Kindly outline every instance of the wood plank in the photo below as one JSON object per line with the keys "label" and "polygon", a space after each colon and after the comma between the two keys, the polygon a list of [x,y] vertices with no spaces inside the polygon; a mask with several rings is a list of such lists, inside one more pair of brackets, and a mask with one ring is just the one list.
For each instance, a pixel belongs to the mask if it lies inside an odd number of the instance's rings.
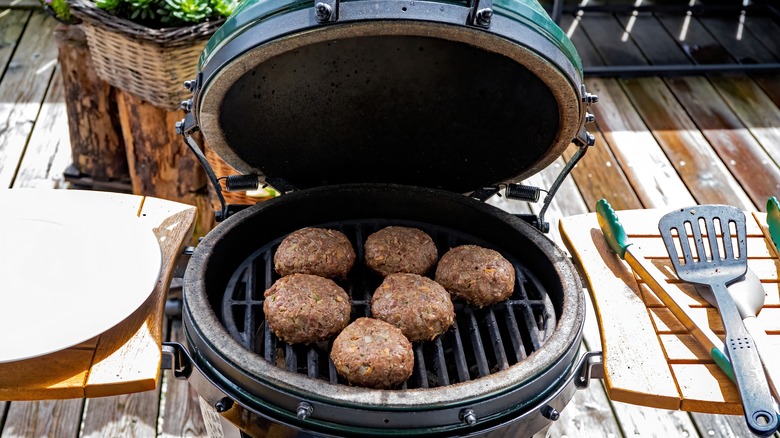
{"label": "wood plank", "polygon": [[582,21],[581,25],[587,34],[606,65],[643,65],[647,63],[644,56],[634,43],[630,36],[619,24],[615,17],[610,14],[595,14],[589,16]]}
{"label": "wood plank", "polygon": [[762,15],[750,14],[746,14],[744,20],[745,26],[745,30],[751,34],[756,39],[771,53],[780,60],[780,25],[770,17]]}
{"label": "wood plank", "polygon": [[701,204],[711,203],[733,205],[746,210],[755,210],[754,204],[731,174],[671,92],[660,78],[622,79],[621,84],[649,128],[672,162],[692,195]]}
{"label": "wood plank", "polygon": [[[769,308],[776,308],[780,307],[780,284],[774,282],[762,281],[762,285],[765,291],[765,303],[764,307]],[[695,286],[689,284],[683,283],[675,279],[668,282],[674,283],[691,298],[687,304],[693,307],[699,306],[706,307],[710,305],[696,292]],[[653,292],[641,285],[643,294],[644,301],[648,307],[662,307],[663,305],[660,300]]]}
{"label": "wood plank", "polygon": [[[660,345],[630,268],[610,250],[595,220],[595,215],[591,214],[564,218],[561,222],[562,234],[567,246],[584,271],[599,319],[605,364],[605,383],[611,400],[668,409],[680,409],[681,397]],[[632,315],[631,319],[615,315]],[[623,335],[631,332],[630,339]]]}
{"label": "wood plank", "polygon": [[643,12],[635,14],[620,14],[616,15],[624,30],[632,39],[648,63],[656,65],[687,65],[692,63],[690,59],[670,34],[668,34],[652,13]]}
{"label": "wood plank", "polygon": [[581,26],[582,15],[575,17],[571,15],[564,15],[561,19],[560,26],[575,46],[583,64],[587,66],[600,66],[604,65],[603,61]]}
{"label": "wood plank", "polygon": [[721,437],[736,438],[753,436],[747,427],[743,416],[727,415],[719,415],[699,413],[691,416],[697,428],[704,436],[713,437]]}
{"label": "wood plank", "polygon": [[0,364],[0,400],[28,400],[78,398],[83,397],[87,373],[92,362],[93,349],[84,349],[71,348],[60,352],[21,361]]}
{"label": "wood plank", "polygon": [[[160,412],[160,417],[158,421],[161,425],[162,437],[203,436],[207,435],[205,424],[199,407],[199,396],[192,386],[186,381],[173,378],[172,373],[168,372],[163,375],[162,391],[164,395],[163,402]],[[184,342],[184,337],[181,320],[176,319],[171,322],[170,340],[174,342]]]}
{"label": "wood plank", "polygon": [[744,77],[711,77],[710,80],[723,98],[738,117],[774,161],[775,165],[780,164],[780,150],[777,146],[780,142],[780,110],[754,81]]}
{"label": "wood plank", "polygon": [[57,68],[45,98],[37,121],[31,135],[30,139],[13,185],[16,188],[59,188],[64,186],[63,172],[71,162],[71,153],[68,132],[68,121],[66,111],[62,78]]}
{"label": "wood plank", "polygon": [[750,196],[755,205],[763,210],[768,197],[780,192],[780,170],[766,151],[729,107],[706,78],[697,77],[695,78],[670,78],[665,81],[678,100],[716,152],[740,184]]}
{"label": "wood plank", "polygon": [[41,3],[37,0],[0,0],[0,8],[39,8]]}
{"label": "wood plank", "polygon": [[0,187],[11,187],[16,174],[17,166],[25,148],[56,65],[57,48],[51,39],[56,22],[41,11],[33,14],[0,84],[0,130],[3,134],[0,138]]}
{"label": "wood plank", "polygon": [[724,48],[729,53],[742,64],[771,63],[778,62],[778,58],[773,55],[751,32],[747,30],[745,25],[738,12],[730,15],[711,15],[699,17],[699,20],[702,24],[709,32]]}
{"label": "wood plank", "polygon": [[151,437],[156,435],[156,421],[159,402],[159,390],[153,390],[141,393],[108,397],[94,398],[87,399],[85,407],[84,422],[81,437],[92,437],[97,438],[126,436]]}
{"label": "wood plank", "polygon": [[673,166],[650,132],[616,80],[602,79],[586,80],[588,90],[599,96],[599,102],[589,107],[596,117],[596,122],[615,157],[641,202],[645,207],[678,206],[686,206],[696,204]]}
{"label": "wood plank", "polygon": [[16,402],[12,402],[0,437],[47,437],[54,438],[78,436],[82,410],[84,403],[82,399],[70,399],[72,400]]}
{"label": "wood plank", "polygon": [[160,346],[162,339],[162,324],[164,313],[165,298],[176,259],[185,245],[194,228],[196,210],[188,205],[147,197],[138,213],[139,220],[146,223],[153,228],[159,241],[169,243],[161,246],[163,258],[160,277],[154,291],[147,302],[124,322],[100,336],[93,363],[84,393],[89,397],[94,397],[155,389],[158,383],[161,360]]}
{"label": "wood plank", "polygon": [[31,12],[27,11],[13,10],[4,11],[2,16],[0,16],[0,71],[4,74],[12,55],[18,44],[21,35],[27,23],[31,16]]}
{"label": "wood plank", "polygon": [[684,396],[680,409],[693,412],[739,415],[743,413],[740,396],[734,384],[714,363],[704,365],[698,364],[671,364],[677,383]]}
{"label": "wood plank", "polygon": [[[584,390],[576,391],[572,400],[560,413],[560,418],[550,427],[548,436],[557,438],[591,436],[621,436],[620,428],[610,407],[611,403],[604,391],[602,382],[591,380],[589,387]],[[580,353],[584,352],[585,348],[581,348]]]}
{"label": "wood plank", "polygon": [[[689,332],[671,312],[667,307],[654,307],[649,309],[659,334],[684,334]],[[708,325],[717,335],[722,336],[725,332],[720,315],[716,309],[712,307],[693,307],[692,312],[698,320],[707,321]],[[767,307],[762,309],[757,318],[768,334],[773,336],[780,335],[780,308],[774,307]]]}

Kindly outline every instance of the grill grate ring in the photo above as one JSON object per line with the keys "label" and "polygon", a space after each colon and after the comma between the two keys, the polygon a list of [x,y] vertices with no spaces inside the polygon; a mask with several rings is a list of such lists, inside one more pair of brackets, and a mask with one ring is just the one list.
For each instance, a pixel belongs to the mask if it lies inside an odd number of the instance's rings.
{"label": "grill grate ring", "polygon": [[[507,252],[473,236],[445,227],[419,222],[384,219],[366,219],[316,225],[317,227],[337,229],[347,235],[356,251],[357,260],[348,280],[339,282],[352,300],[351,320],[370,315],[370,297],[383,279],[362,264],[365,238],[370,234],[389,225],[416,227],[426,232],[433,238],[441,256],[454,245],[473,244],[497,250],[512,263],[516,270],[515,290],[508,301],[480,309],[455,301],[455,325],[433,341],[413,343],[415,365],[413,374],[399,389],[439,387],[468,381],[487,376],[512,366],[540,348],[555,329],[557,321],[552,303],[542,285],[530,271]],[[289,371],[333,383],[348,384],[337,374],[329,355],[332,340],[311,345],[289,345],[278,339],[264,323],[263,292],[280,277],[273,270],[273,255],[284,235],[257,250],[244,260],[234,272],[223,295],[221,321],[231,336],[246,348],[260,355],[267,361]]]}

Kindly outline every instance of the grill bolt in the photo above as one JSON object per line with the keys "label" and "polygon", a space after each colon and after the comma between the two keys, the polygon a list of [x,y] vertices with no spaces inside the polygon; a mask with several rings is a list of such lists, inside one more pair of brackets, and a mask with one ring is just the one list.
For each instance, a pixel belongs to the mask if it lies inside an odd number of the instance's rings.
{"label": "grill bolt", "polygon": [[332,8],[327,4],[320,2],[315,5],[315,13],[316,19],[320,22],[326,22],[330,20],[332,13]]}
{"label": "grill bolt", "polygon": [[493,14],[493,10],[489,8],[485,8],[477,11],[476,14],[476,24],[482,27],[490,27],[491,21]]}
{"label": "grill bolt", "polygon": [[585,123],[591,123],[595,122],[595,115],[594,115],[591,113],[586,113],[585,118]]}
{"label": "grill bolt", "polygon": [[589,105],[598,102],[598,95],[592,94],[587,92],[583,98],[584,102]]}
{"label": "grill bolt", "polygon": [[188,90],[189,91],[193,91],[195,85],[195,81],[193,80],[187,80],[189,81],[184,81],[184,88]]}
{"label": "grill bolt", "polygon": [[546,418],[552,421],[556,421],[559,419],[560,415],[558,411],[554,408],[548,405],[545,405],[541,410],[541,414]]}
{"label": "grill bolt", "polygon": [[477,418],[473,410],[474,409],[465,409],[461,411],[459,416],[461,421],[465,422],[468,426],[474,426],[477,422]]}
{"label": "grill bolt", "polygon": [[189,112],[192,110],[193,103],[191,99],[189,100],[185,100],[180,103],[181,110],[182,109],[186,111]]}
{"label": "grill bolt", "polygon": [[307,402],[300,402],[297,407],[297,419],[304,420],[313,414],[314,410],[313,406]]}
{"label": "grill bolt", "polygon": [[230,409],[233,405],[233,401],[229,398],[225,397],[216,402],[214,406],[217,412],[219,413],[223,413]]}

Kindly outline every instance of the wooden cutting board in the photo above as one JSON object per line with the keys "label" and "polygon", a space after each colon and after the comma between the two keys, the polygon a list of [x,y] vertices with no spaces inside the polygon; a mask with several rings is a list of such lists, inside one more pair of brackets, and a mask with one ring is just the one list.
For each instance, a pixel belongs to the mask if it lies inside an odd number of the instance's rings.
{"label": "wooden cutting board", "polygon": [[[43,203],[71,208],[100,206],[95,215],[105,221],[116,220],[119,225],[125,220],[132,220],[153,232],[162,250],[162,265],[159,276],[151,294],[142,305],[123,321],[94,338],[60,351],[28,359],[0,364],[0,400],[33,400],[107,396],[155,389],[160,373],[162,332],[165,298],[175,261],[192,232],[197,210],[193,206],[147,197],[99,192],[59,190],[24,190],[26,197],[15,196],[16,204],[3,207],[21,209],[32,208]],[[40,250],[61,252],[67,258],[67,248],[46,248]]]}
{"label": "wooden cutting board", "polygon": [[[595,307],[601,334],[605,366],[605,386],[612,400],[653,407],[697,412],[738,415],[743,413],[737,388],[714,363],[708,354],[653,292],[633,273],[630,267],[610,250],[599,228],[595,213],[564,218],[560,222],[561,234],[576,263],[583,273]],[[774,366],[780,367],[780,292],[778,274],[780,261],[766,230],[766,215],[761,213],[747,213],[748,249],[748,264],[760,279],[766,293],[765,306],[757,316],[776,347],[764,354]],[[668,210],[630,210],[617,213],[629,237],[648,259],[667,275],[667,282],[677,283],[689,298],[688,304],[704,323],[722,338],[724,331],[718,311],[700,297],[693,286],[679,281],[676,277],[658,229],[658,221]]]}

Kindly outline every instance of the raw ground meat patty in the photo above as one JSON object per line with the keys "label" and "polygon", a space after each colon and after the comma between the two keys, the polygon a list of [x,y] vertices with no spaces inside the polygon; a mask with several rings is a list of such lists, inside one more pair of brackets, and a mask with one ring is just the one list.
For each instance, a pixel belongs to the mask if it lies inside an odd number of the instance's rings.
{"label": "raw ground meat patty", "polygon": [[437,336],[443,333],[454,323],[454,309],[449,293],[440,285],[431,279],[414,274],[392,274],[387,276],[374,293],[371,302],[371,311],[373,317],[389,323],[399,328],[406,337],[412,342],[433,340]]}
{"label": "raw ground meat patty", "polygon": [[395,387],[406,381],[412,375],[414,364],[414,357],[411,343],[400,330],[392,325],[380,320],[368,318],[359,318],[342,331],[334,341],[330,356],[338,373],[352,384],[365,387],[387,389]]}
{"label": "raw ground meat patty", "polygon": [[438,252],[436,246],[430,236],[421,230],[415,228],[395,226],[389,226],[370,235],[365,242],[365,262],[368,267],[379,274],[385,276],[395,273],[411,273],[423,275],[429,271],[436,263],[438,259]]}
{"label": "raw ground meat patty", "polygon": [[295,273],[312,274],[329,278],[344,279],[354,264],[356,256],[350,241],[344,234],[336,230],[316,228],[303,228],[292,233],[283,239],[276,252],[274,258],[275,269],[282,277]]}
{"label": "raw ground meat patty", "polygon": [[349,323],[351,308],[349,298],[345,291],[330,279],[308,274],[295,274],[278,279],[264,294],[265,298],[263,306],[266,322],[277,337],[290,344],[316,342],[328,339],[337,334]]}
{"label": "raw ground meat patty", "polygon": [[435,276],[436,281],[443,286],[454,296],[462,299],[473,306],[481,307],[497,303],[509,298],[514,290],[515,274],[513,265],[496,251],[474,245],[463,245],[451,249],[440,259]]}

